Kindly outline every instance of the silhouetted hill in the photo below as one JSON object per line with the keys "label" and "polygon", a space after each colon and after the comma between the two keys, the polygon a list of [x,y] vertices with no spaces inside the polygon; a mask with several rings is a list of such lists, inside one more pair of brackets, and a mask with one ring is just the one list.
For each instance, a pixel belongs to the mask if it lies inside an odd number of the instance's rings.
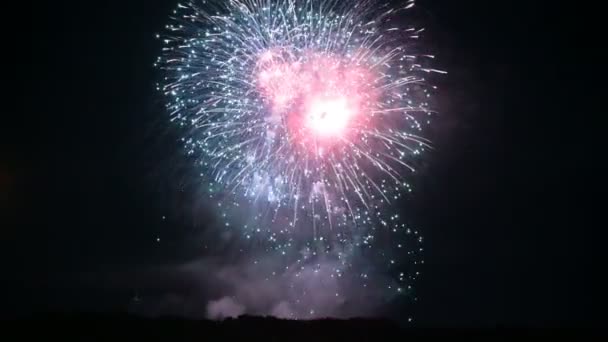
{"label": "silhouetted hill", "polygon": [[34,335],[46,339],[89,341],[187,341],[230,340],[295,341],[316,341],[323,340],[346,341],[372,341],[381,339],[385,341],[429,341],[451,339],[472,341],[518,340],[531,338],[536,341],[553,340],[561,338],[579,338],[600,331],[557,329],[517,329],[513,328],[477,329],[437,329],[405,328],[390,320],[374,319],[351,319],[347,320],[329,319],[303,321],[285,320],[269,317],[242,316],[235,319],[227,319],[223,321],[188,320],[177,317],[166,317],[151,319],[125,314],[63,314],[61,315],[46,315],[4,322],[14,330],[14,336],[24,337]]}

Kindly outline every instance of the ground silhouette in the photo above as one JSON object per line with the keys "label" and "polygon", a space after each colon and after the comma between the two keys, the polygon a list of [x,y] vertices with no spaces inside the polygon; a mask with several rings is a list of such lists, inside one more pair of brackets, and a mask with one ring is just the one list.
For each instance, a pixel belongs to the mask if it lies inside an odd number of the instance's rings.
{"label": "ground silhouette", "polygon": [[321,340],[346,341],[425,341],[444,340],[448,338],[471,341],[518,340],[531,338],[536,341],[553,340],[560,338],[574,338],[593,333],[593,331],[573,329],[529,329],[519,328],[449,329],[414,328],[401,326],[395,321],[380,319],[354,319],[285,320],[272,317],[243,316],[217,321],[184,319],[179,317],[162,317],[153,319],[127,314],[46,314],[7,322],[9,329],[14,329],[14,336],[36,336],[48,339],[87,341],[211,341],[219,340],[284,341],[317,341]]}

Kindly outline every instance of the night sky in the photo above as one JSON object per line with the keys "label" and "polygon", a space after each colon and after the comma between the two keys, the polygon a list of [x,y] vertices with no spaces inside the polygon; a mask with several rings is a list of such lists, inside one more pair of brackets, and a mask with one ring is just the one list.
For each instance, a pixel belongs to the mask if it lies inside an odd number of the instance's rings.
{"label": "night sky", "polygon": [[[437,150],[426,156],[426,167],[413,181],[415,194],[401,203],[402,212],[425,236],[425,264],[417,287],[420,300],[413,311],[416,322],[422,326],[581,325],[595,320],[595,283],[591,273],[598,270],[596,236],[605,225],[591,215],[601,208],[599,185],[592,175],[603,173],[602,154],[592,151],[601,137],[592,133],[592,97],[599,92],[591,63],[601,48],[584,42],[580,13],[591,9],[508,2],[480,1],[418,0],[416,19],[428,29],[423,42],[437,57],[438,67],[450,73],[438,82],[440,113],[431,132]],[[175,1],[121,1],[51,3],[23,10],[15,32],[18,42],[5,69],[19,74],[12,87],[19,91],[8,100],[15,109],[3,113],[0,165],[0,201],[4,297],[2,316],[14,317],[38,312],[89,311],[113,312],[131,310],[135,301],[170,293],[202,292],[200,304],[213,289],[193,289],[198,284],[170,268],[205,255],[205,228],[213,220],[192,181],[190,165],[180,148],[177,132],[170,128],[161,95],[154,90],[160,75],[152,66],[162,46],[153,36],[162,30]],[[398,304],[389,311],[398,318],[402,309]]]}

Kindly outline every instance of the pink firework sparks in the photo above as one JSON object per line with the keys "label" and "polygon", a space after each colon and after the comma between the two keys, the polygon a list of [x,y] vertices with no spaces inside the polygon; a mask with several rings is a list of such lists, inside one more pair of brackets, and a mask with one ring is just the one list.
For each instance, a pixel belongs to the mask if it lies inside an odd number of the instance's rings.
{"label": "pink firework sparks", "polygon": [[372,83],[374,78],[370,69],[355,63],[351,59],[334,57],[312,52],[304,53],[300,58],[293,60],[290,55],[279,51],[265,51],[258,59],[257,78],[260,93],[272,109],[272,114],[284,120],[295,142],[307,146],[313,146],[312,139],[318,144],[330,146],[345,139],[352,139],[360,127],[368,124],[371,105],[377,96]]}

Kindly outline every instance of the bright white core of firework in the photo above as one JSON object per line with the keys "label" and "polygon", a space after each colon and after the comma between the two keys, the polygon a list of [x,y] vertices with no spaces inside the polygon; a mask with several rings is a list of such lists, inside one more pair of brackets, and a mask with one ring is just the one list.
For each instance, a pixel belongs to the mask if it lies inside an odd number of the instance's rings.
{"label": "bright white core of firework", "polygon": [[338,97],[326,99],[316,99],[312,101],[306,116],[307,125],[314,133],[320,137],[335,137],[340,136],[347,126],[350,119],[353,114],[352,110],[349,106],[346,98],[342,96]]}

